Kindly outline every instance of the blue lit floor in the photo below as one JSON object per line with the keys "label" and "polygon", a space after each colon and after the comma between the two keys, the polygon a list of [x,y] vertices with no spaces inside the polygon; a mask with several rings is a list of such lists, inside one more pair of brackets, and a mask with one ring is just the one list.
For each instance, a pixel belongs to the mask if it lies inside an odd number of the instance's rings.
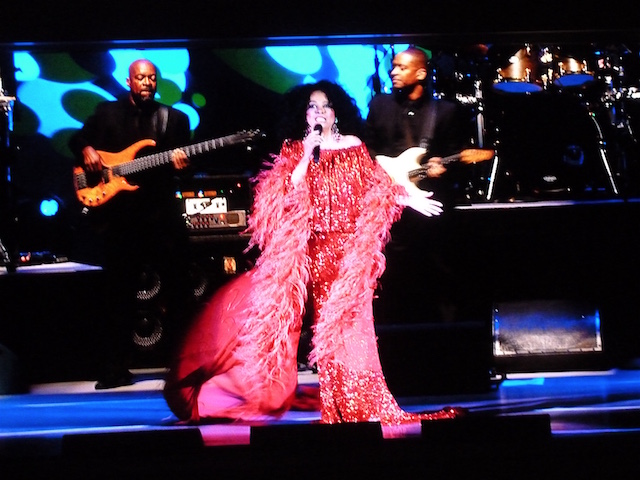
{"label": "blue lit floor", "polygon": [[[131,386],[104,391],[95,391],[91,382],[67,382],[33,386],[29,394],[0,396],[0,455],[25,454],[56,455],[61,452],[62,437],[67,435],[199,428],[206,446],[245,445],[250,443],[250,426],[242,424],[221,424],[196,427],[179,426],[162,397],[162,371],[136,371],[136,383]],[[485,393],[398,399],[408,411],[429,411],[452,405],[467,408],[470,417],[512,417],[530,415],[549,415],[552,437],[580,436],[640,432],[640,370],[611,370],[596,372],[570,372],[509,375],[497,388]],[[319,419],[319,411],[290,411],[277,424],[310,424]],[[420,435],[420,425],[404,430],[383,429],[383,437],[388,438]],[[314,384],[316,378],[311,374],[300,374],[301,384]]]}
{"label": "blue lit floor", "polygon": [[[354,437],[354,432],[331,428],[331,436],[318,430],[319,411],[290,411],[279,421],[264,425],[272,432],[259,441],[253,427],[240,423],[187,426],[177,424],[161,395],[163,371],[135,371],[135,385],[106,391],[95,391],[93,382],[75,382],[35,385],[28,394],[0,396],[0,478],[52,478],[53,472],[63,478],[205,478],[216,472],[216,478],[381,478],[492,478],[539,478],[639,478],[640,464],[640,369],[512,375],[491,391],[484,393],[397,399],[409,411],[433,411],[448,405],[468,408],[467,420],[418,424],[408,427],[372,431],[362,431]],[[307,373],[299,375],[301,384],[312,389],[317,377]],[[468,476],[468,466],[472,465],[477,475]]]}

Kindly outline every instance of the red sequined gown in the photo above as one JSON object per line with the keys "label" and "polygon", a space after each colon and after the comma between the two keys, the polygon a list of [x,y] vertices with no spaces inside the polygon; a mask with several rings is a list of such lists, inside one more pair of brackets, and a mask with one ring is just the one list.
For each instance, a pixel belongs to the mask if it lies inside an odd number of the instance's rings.
{"label": "red sequined gown", "polygon": [[254,269],[217,294],[188,336],[167,378],[165,397],[178,418],[196,420],[206,417],[226,417],[252,420],[282,414],[290,405],[295,393],[297,374],[297,351],[302,316],[308,293],[314,309],[314,333],[311,360],[318,365],[322,423],[376,421],[389,425],[455,416],[449,411],[419,416],[401,409],[387,387],[379,361],[372,309],[376,281],[384,270],[385,260],[382,251],[392,224],[402,214],[397,199],[405,190],[393,184],[382,168],[372,160],[364,145],[338,150],[322,150],[319,162],[311,162],[303,185],[293,186],[289,177],[303,154],[302,141],[287,141],[270,169],[259,175],[249,229],[252,234],[251,244],[259,247],[262,253]]}
{"label": "red sequined gown", "polygon": [[[312,354],[318,365],[322,422],[330,423],[380,420],[384,424],[403,422],[413,417],[400,409],[388,389],[380,365],[374,328],[372,308],[375,283],[371,283],[357,293],[361,308],[352,310],[348,318],[337,318],[333,315],[324,315],[323,309],[331,295],[354,295],[354,291],[331,292],[340,273],[352,266],[345,264],[345,246],[353,249],[358,219],[362,213],[364,199],[371,186],[381,182],[391,190],[383,172],[374,165],[364,147],[339,151],[323,151],[317,165],[310,165],[307,178],[313,211],[309,249],[311,280],[311,294],[314,311],[314,350]],[[385,217],[389,213],[380,211],[380,216]],[[294,151],[291,156],[296,157],[299,151]],[[396,209],[392,203],[389,208]]]}

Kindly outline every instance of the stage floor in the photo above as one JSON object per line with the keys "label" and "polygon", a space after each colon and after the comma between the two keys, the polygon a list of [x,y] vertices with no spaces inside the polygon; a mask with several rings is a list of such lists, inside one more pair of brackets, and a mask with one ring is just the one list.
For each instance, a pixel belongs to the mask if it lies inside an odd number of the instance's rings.
{"label": "stage floor", "polygon": [[[482,392],[397,398],[407,411],[434,411],[446,406],[464,407],[469,413],[459,420],[418,424],[399,428],[380,428],[378,424],[319,425],[320,411],[290,411],[279,420],[259,425],[233,423],[192,426],[178,424],[162,396],[164,370],[134,370],[135,385],[96,392],[93,380],[33,384],[27,394],[0,395],[0,478],[208,478],[381,478],[511,478],[640,478],[640,362],[631,359],[638,357],[638,257],[636,253],[640,232],[636,223],[640,201],[591,205],[539,204],[492,205],[455,210],[451,224],[440,224],[437,234],[456,240],[465,239],[465,248],[455,248],[453,286],[474,280],[471,298],[461,313],[475,312],[485,301],[560,298],[596,300],[603,304],[602,319],[608,335],[605,343],[617,369],[571,371],[510,374]],[[42,377],[84,374],[95,354],[92,319],[77,313],[89,310],[98,271],[49,272],[39,275],[6,274],[0,266],[0,297],[5,303],[2,343],[19,354],[31,373]],[[305,371],[299,377],[300,385],[315,387],[317,377]],[[474,355],[464,355],[451,346],[465,368],[473,366]],[[32,298],[32,292],[39,292],[37,301],[15,301]],[[460,315],[463,321],[477,319]],[[403,276],[407,269],[399,263]]]}
{"label": "stage floor", "polygon": [[[97,392],[90,381],[33,385],[29,393],[0,396],[0,463],[26,473],[23,479],[64,467],[72,478],[81,463],[89,468],[103,464],[106,478],[115,466],[126,464],[128,473],[166,469],[169,457],[195,472],[213,467],[228,473],[235,471],[252,477],[256,472],[250,462],[265,462],[264,451],[277,452],[278,445],[290,454],[284,462],[290,467],[313,464],[324,449],[322,441],[350,449],[355,462],[368,462],[376,472],[394,468],[409,475],[426,472],[456,479],[463,461],[473,461],[479,470],[495,468],[492,478],[507,477],[507,471],[517,465],[519,478],[541,473],[539,460],[554,460],[554,471],[568,470],[588,475],[598,469],[622,468],[628,474],[636,468],[635,453],[640,451],[640,368],[599,371],[513,374],[506,377],[491,390],[483,393],[424,397],[398,398],[400,404],[408,411],[436,410],[448,405],[464,407],[469,413],[461,420],[420,424],[399,428],[365,429],[355,434],[335,426],[335,437],[318,431],[319,411],[290,411],[277,421],[252,426],[241,422],[236,423],[187,426],[178,424],[162,397],[163,370],[134,370],[135,385]],[[310,372],[300,372],[300,384],[307,387],[316,385],[317,377]],[[338,440],[346,432],[346,438],[360,443],[344,445]],[[131,464],[136,452],[144,456]],[[424,455],[432,456],[430,462],[423,463]],[[284,452],[276,455],[282,465]],[[106,455],[119,460],[111,464]],[[446,461],[441,458],[442,453],[451,456]],[[303,460],[291,460],[292,456],[302,456]],[[336,459],[324,459],[336,466]],[[234,465],[242,457],[242,467]],[[624,475],[607,478],[628,478]]]}

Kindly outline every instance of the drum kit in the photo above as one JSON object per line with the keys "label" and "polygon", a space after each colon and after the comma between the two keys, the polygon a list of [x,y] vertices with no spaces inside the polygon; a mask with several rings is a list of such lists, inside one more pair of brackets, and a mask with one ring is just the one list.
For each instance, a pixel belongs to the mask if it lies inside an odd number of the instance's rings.
{"label": "drum kit", "polygon": [[628,166],[639,162],[632,111],[640,104],[640,86],[637,71],[638,55],[623,45],[611,45],[601,48],[595,45],[546,45],[521,44],[509,46],[479,46],[459,52],[433,55],[433,96],[452,99],[472,110],[477,128],[472,141],[482,147],[494,146],[496,154],[489,171],[484,172],[482,194],[485,200],[498,200],[501,194],[511,200],[518,196],[563,195],[570,198],[593,194],[615,196],[627,193],[630,184]]}

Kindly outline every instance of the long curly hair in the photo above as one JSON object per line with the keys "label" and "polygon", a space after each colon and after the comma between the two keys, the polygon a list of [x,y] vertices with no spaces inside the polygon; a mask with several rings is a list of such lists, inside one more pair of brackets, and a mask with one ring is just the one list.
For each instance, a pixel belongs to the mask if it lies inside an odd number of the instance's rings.
{"label": "long curly hair", "polygon": [[326,80],[321,80],[316,83],[298,85],[289,90],[283,97],[281,119],[278,129],[278,134],[280,141],[287,139],[299,140],[305,136],[308,126],[306,120],[307,107],[311,94],[316,91],[322,91],[326,95],[334,110],[340,132],[344,134],[350,134],[360,136],[363,128],[363,121],[359,110],[354,101],[341,86]]}

